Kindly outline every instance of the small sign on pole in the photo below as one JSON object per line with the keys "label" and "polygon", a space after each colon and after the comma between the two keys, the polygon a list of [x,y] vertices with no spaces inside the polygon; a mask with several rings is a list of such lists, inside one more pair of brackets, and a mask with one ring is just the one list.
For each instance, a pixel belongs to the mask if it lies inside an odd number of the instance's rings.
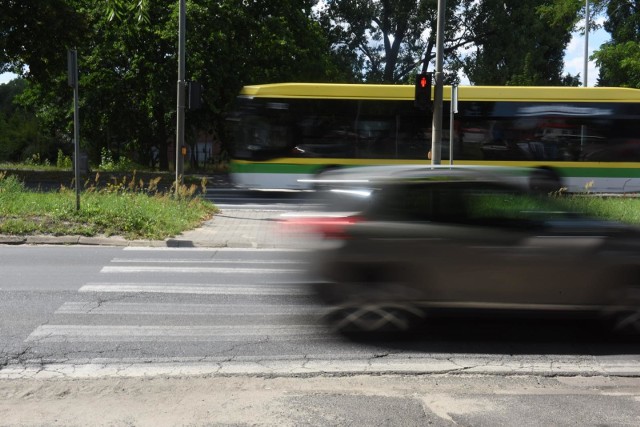
{"label": "small sign on pole", "polygon": [[450,116],[450,127],[449,150],[449,162],[452,166],[454,162],[453,150],[454,142],[454,116],[458,111],[458,85],[452,85],[451,88]]}

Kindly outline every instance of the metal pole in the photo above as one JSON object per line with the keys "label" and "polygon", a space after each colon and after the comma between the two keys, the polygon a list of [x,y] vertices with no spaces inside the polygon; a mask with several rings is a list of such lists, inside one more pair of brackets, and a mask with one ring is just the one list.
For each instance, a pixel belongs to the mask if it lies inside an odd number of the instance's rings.
{"label": "metal pole", "polygon": [[[80,150],[79,123],[79,90],[77,76],[74,91],[74,124],[75,162],[74,169],[75,179],[76,201],[76,210],[79,211],[80,209]],[[77,75],[77,67],[76,69],[76,77]]]}
{"label": "metal pole", "polygon": [[184,163],[184,159],[181,152],[184,144],[185,108],[185,85],[186,63],[185,57],[186,23],[185,0],[180,0],[179,7],[179,37],[178,54],[179,60],[177,90],[177,111],[176,140],[176,177],[175,182],[177,195],[179,186],[182,182]]}
{"label": "metal pole", "polygon": [[73,49],[68,51],[68,78],[70,86],[72,86],[74,94],[74,134],[73,138],[74,144],[74,171],[75,181],[76,203],[76,210],[80,211],[80,155],[79,122],[79,89],[78,78],[77,55],[77,50]]}
{"label": "metal pole", "polygon": [[[585,5],[585,33],[584,56],[584,69],[583,67],[584,76],[583,87],[588,87],[588,60],[589,62],[588,53],[588,42],[590,22],[589,9],[589,0],[586,0]],[[581,141],[580,151],[581,156],[585,145],[586,133],[586,126],[581,124]]]}
{"label": "metal pole", "polygon": [[454,116],[457,112],[457,93],[458,89],[457,85],[452,85],[451,88],[450,111],[449,132],[450,133],[449,140],[449,162],[452,167],[454,160],[453,152],[454,142]]}
{"label": "metal pole", "polygon": [[441,146],[443,98],[443,66],[444,24],[446,0],[438,0],[438,14],[437,25],[436,48],[436,66],[434,76],[434,81],[435,85],[434,92],[433,111],[432,132],[431,165],[439,165],[441,162]]}
{"label": "metal pole", "polygon": [[589,35],[590,19],[589,0],[586,0],[585,9],[585,33],[584,56],[584,79],[583,86],[586,87],[588,86],[588,60],[589,62],[588,53]]}

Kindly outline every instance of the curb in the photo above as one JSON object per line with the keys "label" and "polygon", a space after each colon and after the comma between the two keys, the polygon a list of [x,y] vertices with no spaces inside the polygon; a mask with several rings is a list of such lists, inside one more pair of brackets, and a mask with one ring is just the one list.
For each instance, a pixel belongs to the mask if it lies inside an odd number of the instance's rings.
{"label": "curb", "polygon": [[14,246],[23,245],[48,245],[73,246],[77,245],[84,246],[136,247],[171,248],[225,248],[248,249],[277,249],[281,248],[290,249],[295,249],[297,245],[289,244],[262,243],[254,241],[197,241],[186,239],[172,238],[168,238],[164,240],[127,240],[121,237],[97,237],[75,236],[49,236],[45,235],[33,236],[12,236],[0,235],[0,245],[10,245]]}
{"label": "curb", "polygon": [[[152,247],[160,247],[169,246],[167,242],[169,239],[163,241],[153,240],[129,240],[119,237],[97,237],[75,236],[49,236],[45,235],[29,236],[12,236],[0,235],[0,245],[65,245],[108,246],[123,247],[132,246],[139,247],[143,246]],[[194,243],[190,242],[191,246]]]}
{"label": "curb", "polygon": [[589,365],[583,362],[569,361],[558,363],[538,361],[495,361],[460,359],[439,360],[432,358],[393,358],[350,360],[346,359],[330,360],[255,360],[238,361],[218,360],[199,362],[176,361],[172,362],[151,362],[131,361],[127,363],[113,363],[85,360],[71,360],[63,363],[10,365],[0,369],[0,380],[39,379],[49,379],[62,378],[71,379],[144,377],[142,378],[204,376],[208,377],[251,376],[271,378],[280,377],[300,377],[374,375],[397,375],[498,376],[587,377],[619,377],[640,378],[640,364],[636,362],[602,362]]}

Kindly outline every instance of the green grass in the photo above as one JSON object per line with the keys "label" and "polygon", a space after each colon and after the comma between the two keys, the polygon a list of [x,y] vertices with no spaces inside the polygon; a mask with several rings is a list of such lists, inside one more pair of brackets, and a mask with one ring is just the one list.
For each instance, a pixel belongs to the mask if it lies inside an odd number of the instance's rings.
{"label": "green grass", "polygon": [[47,164],[37,164],[26,162],[0,162],[0,170],[11,170],[34,171],[58,171],[63,170],[55,165]]}
{"label": "green grass", "polygon": [[165,193],[158,192],[155,188],[156,183],[152,182],[145,188],[142,182],[137,182],[133,179],[109,186],[100,190],[94,187],[88,188],[80,193],[80,210],[76,210],[76,194],[74,190],[63,188],[54,192],[40,192],[28,191],[18,179],[0,173],[0,234],[17,235],[46,234],[46,235],[123,236],[128,239],[163,239],[197,227],[205,220],[210,218],[218,210],[214,205],[198,197],[194,197],[196,186],[180,188],[178,192],[172,191]]}
{"label": "green grass", "polygon": [[506,194],[502,195],[478,193],[471,200],[475,202],[470,206],[478,217],[487,218],[491,217],[500,218],[540,219],[565,218],[567,212],[581,213],[586,216],[636,225],[640,225],[640,198],[628,196],[614,197],[602,197],[591,194],[574,194],[556,193],[549,196],[521,194]]}
{"label": "green grass", "polygon": [[640,224],[640,197],[600,197],[592,195],[588,196],[578,195],[567,195],[559,197],[559,201],[562,206],[567,206],[569,209],[579,211],[591,216],[638,225]]}

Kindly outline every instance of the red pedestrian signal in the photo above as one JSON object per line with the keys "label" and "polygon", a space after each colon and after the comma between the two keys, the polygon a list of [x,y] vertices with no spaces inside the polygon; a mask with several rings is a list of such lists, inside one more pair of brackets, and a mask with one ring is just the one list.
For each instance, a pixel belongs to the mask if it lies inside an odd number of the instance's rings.
{"label": "red pedestrian signal", "polygon": [[416,75],[415,88],[415,95],[414,102],[416,107],[420,109],[425,110],[431,107],[431,87],[432,73],[420,73]]}

